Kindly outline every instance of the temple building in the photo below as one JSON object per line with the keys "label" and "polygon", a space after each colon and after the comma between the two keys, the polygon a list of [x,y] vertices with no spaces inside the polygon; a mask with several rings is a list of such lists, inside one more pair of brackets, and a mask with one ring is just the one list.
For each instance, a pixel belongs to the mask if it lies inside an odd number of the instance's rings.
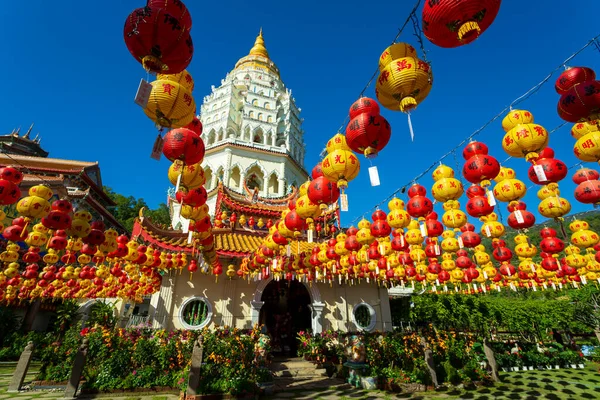
{"label": "temple building", "polygon": [[[127,231],[112,214],[110,208],[116,205],[104,191],[98,162],[92,162],[60,159],[48,157],[49,153],[41,147],[39,135],[31,139],[32,126],[21,136],[20,129],[14,130],[9,134],[0,135],[0,167],[10,166],[19,170],[23,173],[23,180],[20,185],[21,195],[27,197],[30,187],[42,184],[51,188],[54,194],[52,201],[60,199],[67,199],[73,204],[74,208],[87,210],[96,219],[102,220],[107,229],[112,228],[123,234]],[[23,329],[45,330],[55,315],[56,303],[47,299],[29,304],[24,303],[15,306],[18,315],[23,317]],[[18,216],[15,204],[3,207],[8,220]]]}
{"label": "temple building", "polygon": [[[312,329],[315,333],[328,329],[347,331],[363,330],[392,330],[388,288],[364,281],[351,286],[338,282],[310,282],[304,276],[298,279],[292,274],[268,274],[256,276],[237,274],[248,256],[256,250],[268,234],[268,228],[281,217],[281,213],[297,195],[298,187],[309,179],[304,164],[305,147],[300,112],[290,91],[282,82],[279,70],[269,56],[261,31],[248,55],[241,58],[216,88],[204,98],[200,118],[203,124],[203,137],[207,150],[202,165],[205,171],[210,213],[221,222],[213,228],[216,252],[224,273],[216,278],[210,265],[201,265],[200,271],[190,275],[187,271],[172,270],[163,275],[162,288],[150,299],[147,321],[155,328],[178,329],[199,329],[216,325],[249,328],[258,323],[265,324],[273,340],[274,348],[293,349],[297,331]],[[190,257],[198,257],[198,251],[186,232],[158,227],[142,214],[135,224],[133,234],[139,241],[171,252],[185,252]],[[336,204],[329,207],[316,222],[322,229],[315,238],[315,242],[331,238],[328,234],[330,225],[339,224],[339,211]],[[309,243],[305,235],[291,241],[287,249],[289,255],[309,254],[317,243]],[[171,190],[170,202],[176,201]],[[173,227],[182,226],[175,219]]]}

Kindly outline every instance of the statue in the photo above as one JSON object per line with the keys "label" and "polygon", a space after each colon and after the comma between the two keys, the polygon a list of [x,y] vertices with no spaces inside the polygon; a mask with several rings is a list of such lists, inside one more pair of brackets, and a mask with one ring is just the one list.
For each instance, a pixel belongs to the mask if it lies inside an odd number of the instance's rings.
{"label": "statue", "polygon": [[262,326],[259,336],[254,348],[255,358],[254,360],[257,365],[263,367],[267,365],[268,361],[268,357],[271,349],[270,342],[270,337],[266,333],[266,327]]}
{"label": "statue", "polygon": [[362,363],[366,362],[366,351],[365,346],[362,340],[359,336],[353,335],[350,339],[350,344],[351,346],[350,350],[351,356],[351,361],[355,363]]}

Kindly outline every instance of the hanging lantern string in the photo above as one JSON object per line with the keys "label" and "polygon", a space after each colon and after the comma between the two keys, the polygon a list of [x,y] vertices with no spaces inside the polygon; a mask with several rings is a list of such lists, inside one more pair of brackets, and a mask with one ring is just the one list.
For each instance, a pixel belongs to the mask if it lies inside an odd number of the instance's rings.
{"label": "hanging lantern string", "polygon": [[423,32],[418,18],[415,13],[411,13],[410,17],[413,24],[414,36],[415,36],[418,43],[423,56],[422,58],[425,62],[429,63],[428,59],[427,58],[427,50],[425,49],[423,37]]}
{"label": "hanging lantern string", "polygon": [[[421,4],[422,0],[417,0],[411,11],[402,26],[398,30],[398,31],[391,43],[392,44],[396,43],[399,38],[410,21],[412,21],[413,17],[416,18],[416,14],[417,10]],[[365,92],[368,90],[379,73],[379,68],[377,68],[361,91],[357,98],[363,97]],[[341,125],[336,132],[343,132],[350,119],[348,114],[344,119]],[[327,154],[326,149],[323,149],[320,154],[321,159]]]}
{"label": "hanging lantern string", "polygon": [[[433,163],[429,167],[405,184],[399,187],[390,195],[378,204],[367,211],[363,214],[352,221],[352,224],[354,224],[366,215],[384,204],[399,193],[404,190],[411,184],[416,182],[427,174],[439,165],[439,163],[460,149],[486,129],[489,126],[501,118],[516,105],[521,103],[528,99],[550,80],[552,76],[558,72],[562,72],[567,63],[593,44],[597,44],[600,34],[598,34],[579,49],[573,53],[554,69],[542,80],[513,101],[471,134]],[[567,123],[564,122],[556,128],[551,131],[556,131]]]}

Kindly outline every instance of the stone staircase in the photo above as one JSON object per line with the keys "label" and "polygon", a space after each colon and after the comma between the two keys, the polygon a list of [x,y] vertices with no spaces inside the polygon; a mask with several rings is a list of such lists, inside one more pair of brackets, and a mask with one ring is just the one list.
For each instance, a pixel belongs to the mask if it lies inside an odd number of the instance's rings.
{"label": "stone staircase", "polygon": [[319,368],[314,364],[301,358],[275,358],[270,366],[274,376],[274,391],[277,392],[289,390],[304,389],[312,390],[317,389],[323,389],[332,387],[341,388],[350,387],[343,380],[335,378],[329,378],[325,368]]}

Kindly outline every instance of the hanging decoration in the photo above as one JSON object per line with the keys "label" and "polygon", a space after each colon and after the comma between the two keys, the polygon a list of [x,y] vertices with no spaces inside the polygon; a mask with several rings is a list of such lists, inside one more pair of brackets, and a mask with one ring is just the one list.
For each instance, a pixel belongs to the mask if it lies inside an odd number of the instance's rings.
{"label": "hanging decoration", "polygon": [[574,125],[571,130],[571,134],[576,140],[574,147],[574,154],[579,159],[586,162],[600,162],[600,120],[594,120],[587,122],[580,122]]}
{"label": "hanging decoration", "polygon": [[595,120],[600,118],[600,81],[597,81],[595,72],[591,68],[583,67],[573,67],[565,70],[558,78],[555,85],[556,92],[561,96],[557,108],[559,116],[565,121],[574,123]]}
{"label": "hanging decoration", "polygon": [[133,57],[149,72],[175,74],[181,72],[188,66],[192,59],[194,47],[190,34],[191,22],[187,9],[183,12],[179,13],[180,17],[176,17],[177,13],[171,14],[173,6],[165,8],[157,8],[158,2],[150,2],[155,5],[149,4],[145,7],[134,10],[126,19],[124,30],[124,38],[126,46]]}
{"label": "hanging decoration", "polygon": [[183,127],[191,123],[194,119],[196,107],[194,99],[190,91],[183,86],[175,82],[168,80],[156,80],[151,83],[152,88],[150,94],[148,103],[144,109],[144,113],[159,126],[167,128],[178,128]]}
{"label": "hanging decoration", "polygon": [[348,211],[347,196],[342,192],[348,187],[348,182],[354,179],[358,174],[360,170],[360,163],[357,157],[351,151],[346,142],[345,136],[338,133],[332,138],[328,142],[326,147],[327,153],[321,164],[323,176],[330,182],[334,182],[341,191],[340,199],[341,203],[341,211]]}
{"label": "hanging decoration", "polygon": [[493,22],[499,11],[501,0],[439,0],[437,1],[426,1],[423,8],[422,17],[424,35],[435,45],[446,48],[451,48],[468,44],[477,39]]}
{"label": "hanging decoration", "polygon": [[432,88],[433,77],[430,65],[426,62],[418,58],[415,48],[405,43],[395,43],[386,49],[379,58],[379,75],[376,82],[376,95],[380,103],[385,107],[391,110],[407,113],[411,139],[415,139],[410,117],[410,113],[426,98]]}
{"label": "hanging decoration", "polygon": [[577,186],[574,192],[574,196],[576,200],[582,203],[587,204],[600,205],[600,175],[597,171],[587,168],[580,168],[573,176],[573,181]]}

